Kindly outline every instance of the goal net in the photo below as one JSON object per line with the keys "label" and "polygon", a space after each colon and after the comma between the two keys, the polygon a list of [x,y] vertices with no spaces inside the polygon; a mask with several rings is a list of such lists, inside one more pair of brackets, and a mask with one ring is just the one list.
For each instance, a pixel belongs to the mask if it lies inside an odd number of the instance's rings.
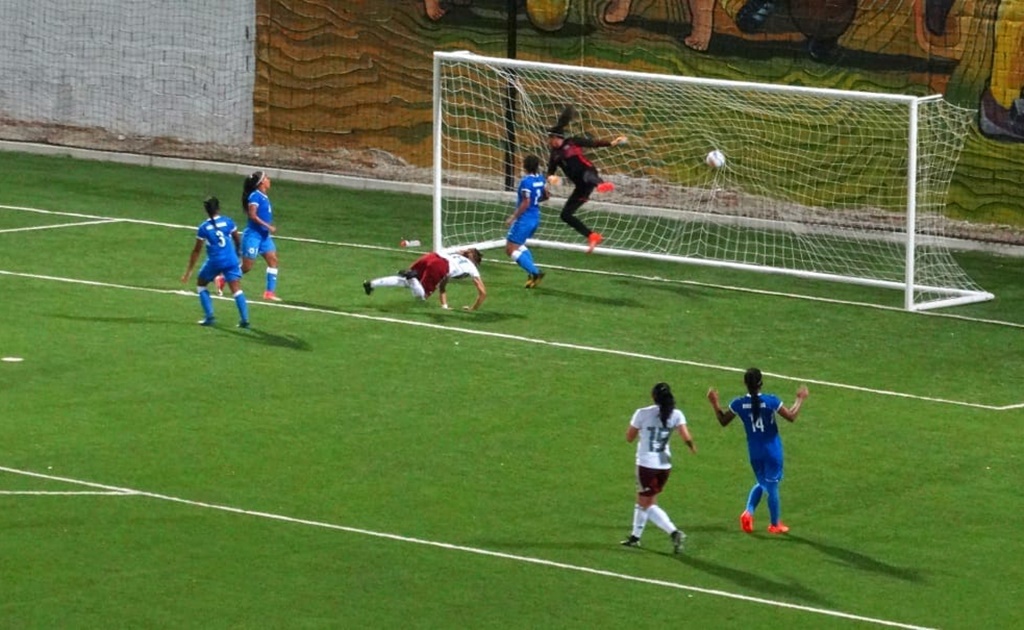
{"label": "goal net", "polygon": [[[771,272],[903,290],[905,308],[912,310],[969,303],[993,298],[971,280],[952,256],[943,210],[949,185],[973,114],[936,97],[923,98],[650,74],[482,57],[467,53],[434,54],[434,248],[503,246],[523,157],[531,153],[548,162],[547,131],[567,104],[579,112],[565,134],[603,138],[627,135],[628,144],[584,150],[615,191],[593,195],[576,215],[606,239],[596,252]],[[585,240],[557,216],[573,185],[553,186],[532,246],[585,250]],[[704,161],[712,149],[723,152],[726,164],[716,169]]]}

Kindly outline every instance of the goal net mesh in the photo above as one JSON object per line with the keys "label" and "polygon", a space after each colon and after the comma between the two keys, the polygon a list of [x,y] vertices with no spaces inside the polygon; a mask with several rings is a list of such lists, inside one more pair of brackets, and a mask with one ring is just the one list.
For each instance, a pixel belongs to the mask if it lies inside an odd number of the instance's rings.
{"label": "goal net mesh", "polygon": [[[913,305],[952,299],[974,301],[991,297],[976,286],[951,255],[942,213],[949,184],[971,121],[971,112],[938,99],[921,99],[629,73],[536,63],[521,63],[456,54],[436,57],[435,127],[440,159],[435,190],[439,197],[436,231],[441,247],[502,244],[524,155],[537,154],[545,165],[549,154],[547,132],[566,104],[579,112],[565,134],[608,139],[625,134],[626,145],[585,149],[586,155],[615,187],[614,192],[593,195],[576,215],[606,239],[596,251],[756,269],[906,289],[909,245],[913,247]],[[533,244],[583,249],[584,239],[557,217],[572,184],[554,185]],[[725,154],[725,166],[713,169],[704,162],[708,152],[716,149]],[[917,104],[917,143],[912,142],[912,114]],[[908,235],[908,212],[914,212],[913,233]]]}

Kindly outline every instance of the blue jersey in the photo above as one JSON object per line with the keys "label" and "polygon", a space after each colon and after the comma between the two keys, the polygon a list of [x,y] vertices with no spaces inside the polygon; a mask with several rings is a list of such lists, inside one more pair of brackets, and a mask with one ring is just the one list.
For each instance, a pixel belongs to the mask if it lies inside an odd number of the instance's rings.
{"label": "blue jersey", "polygon": [[776,453],[781,457],[781,441],[775,415],[783,403],[776,395],[763,393],[758,396],[760,400],[758,416],[754,417],[752,411],[752,398],[750,394],[738,397],[732,400],[729,405],[729,409],[738,416],[743,423],[747,435],[748,449],[752,457],[768,453]]}
{"label": "blue jersey", "polygon": [[207,257],[212,264],[222,268],[240,265],[234,242],[231,235],[237,231],[236,225],[230,217],[217,216],[201,223],[198,228],[197,239],[205,241]]}
{"label": "blue jersey", "polygon": [[546,182],[544,176],[537,174],[531,174],[525,176],[520,180],[517,193],[517,207],[524,199],[529,198],[529,205],[521,217],[532,214],[539,215],[540,211],[539,203],[542,199],[544,193]]}
{"label": "blue jersey", "polygon": [[[247,202],[247,212],[248,210],[248,205],[257,205],[257,216],[268,225],[273,223],[272,207],[268,196],[259,190],[255,190],[249,196]],[[252,230],[265,237],[269,235],[269,229],[249,218],[247,225],[246,230]]]}

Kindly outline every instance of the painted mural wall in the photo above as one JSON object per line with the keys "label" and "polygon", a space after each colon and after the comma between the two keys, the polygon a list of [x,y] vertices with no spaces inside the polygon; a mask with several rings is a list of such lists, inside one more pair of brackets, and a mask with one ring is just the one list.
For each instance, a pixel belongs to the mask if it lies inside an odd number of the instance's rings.
{"label": "painted mural wall", "polygon": [[515,7],[514,52],[521,59],[717,78],[923,95],[937,93],[977,112],[977,122],[969,137],[950,193],[950,212],[961,219],[1024,225],[1024,0],[511,0],[257,0],[257,72],[254,105],[254,141],[259,144],[317,148],[380,149],[420,167],[430,163],[432,53],[436,50],[466,50],[502,58],[510,52],[509,4]]}

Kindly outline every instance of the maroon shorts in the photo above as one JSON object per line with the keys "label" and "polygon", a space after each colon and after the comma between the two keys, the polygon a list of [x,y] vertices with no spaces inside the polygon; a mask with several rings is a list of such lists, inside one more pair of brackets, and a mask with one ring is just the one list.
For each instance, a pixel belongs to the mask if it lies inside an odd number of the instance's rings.
{"label": "maroon shorts", "polygon": [[644,496],[654,496],[661,493],[669,478],[672,469],[654,469],[641,466],[637,466],[637,480],[638,494]]}
{"label": "maroon shorts", "polygon": [[425,297],[429,297],[435,290],[440,282],[447,276],[449,269],[449,264],[447,260],[436,253],[432,252],[418,258],[412,265],[411,269],[417,272],[419,280],[424,289]]}

